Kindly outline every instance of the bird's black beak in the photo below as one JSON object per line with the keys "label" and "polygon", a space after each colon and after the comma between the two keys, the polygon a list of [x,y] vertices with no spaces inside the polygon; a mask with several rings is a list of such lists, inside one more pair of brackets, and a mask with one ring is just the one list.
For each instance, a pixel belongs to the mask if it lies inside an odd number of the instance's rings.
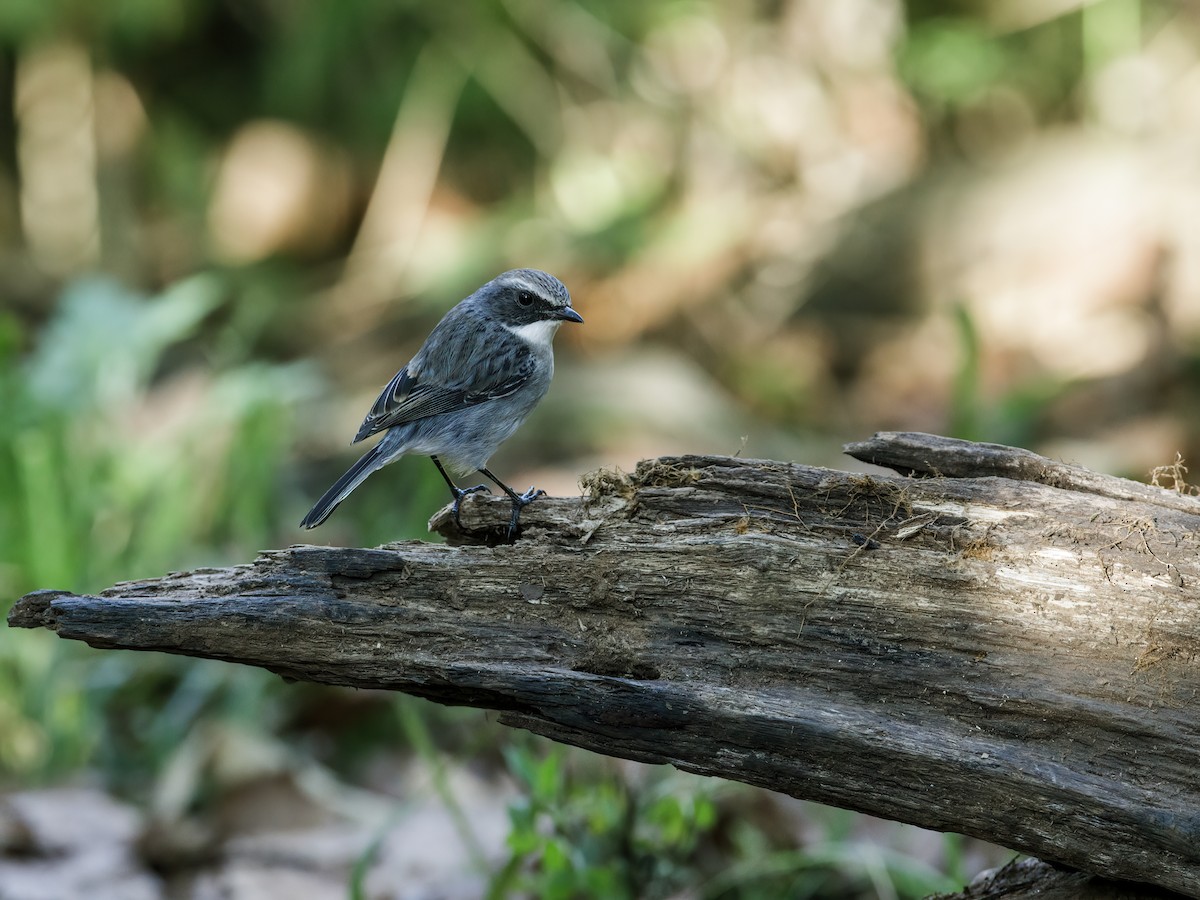
{"label": "bird's black beak", "polygon": [[582,316],[569,306],[565,306],[557,310],[556,315],[557,319],[578,323],[584,323]]}

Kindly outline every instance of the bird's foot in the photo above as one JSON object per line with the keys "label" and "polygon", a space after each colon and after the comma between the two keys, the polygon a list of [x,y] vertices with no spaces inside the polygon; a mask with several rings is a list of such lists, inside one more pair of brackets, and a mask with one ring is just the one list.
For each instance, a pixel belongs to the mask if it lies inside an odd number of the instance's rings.
{"label": "bird's foot", "polygon": [[482,491],[490,493],[490,487],[484,484],[480,484],[472,487],[463,489],[451,486],[454,497],[452,508],[452,516],[457,528],[461,531],[460,511],[461,501],[465,496]]}
{"label": "bird's foot", "polygon": [[545,491],[532,486],[522,494],[509,493],[513,504],[512,513],[507,531],[506,540],[512,543],[521,511],[524,507],[540,496],[545,495]]}

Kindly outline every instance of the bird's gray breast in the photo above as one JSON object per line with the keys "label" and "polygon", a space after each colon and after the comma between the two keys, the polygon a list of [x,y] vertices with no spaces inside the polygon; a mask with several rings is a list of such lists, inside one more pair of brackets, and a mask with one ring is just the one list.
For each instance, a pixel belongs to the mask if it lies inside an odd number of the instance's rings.
{"label": "bird's gray breast", "polygon": [[484,466],[500,444],[514,433],[548,390],[554,371],[553,352],[549,345],[539,346],[522,339],[495,322],[476,322],[477,331],[461,343],[456,385],[468,391],[484,390],[524,370],[529,372],[517,388],[509,393],[450,412],[430,417],[407,425],[407,451],[437,455],[458,472],[473,471]]}

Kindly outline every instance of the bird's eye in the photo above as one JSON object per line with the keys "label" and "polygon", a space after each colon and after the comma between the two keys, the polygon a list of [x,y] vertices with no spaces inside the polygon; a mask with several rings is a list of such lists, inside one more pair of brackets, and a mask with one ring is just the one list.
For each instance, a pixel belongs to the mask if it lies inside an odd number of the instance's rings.
{"label": "bird's eye", "polygon": [[518,304],[523,307],[529,307],[533,304],[534,298],[532,294],[526,291],[522,291],[518,293],[517,300]]}

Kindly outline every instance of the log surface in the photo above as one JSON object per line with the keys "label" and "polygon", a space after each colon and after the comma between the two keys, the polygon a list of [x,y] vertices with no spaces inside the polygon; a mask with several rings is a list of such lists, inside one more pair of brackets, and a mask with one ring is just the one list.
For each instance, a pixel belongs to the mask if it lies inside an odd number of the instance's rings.
{"label": "log surface", "polygon": [[1116,881],[1072,870],[1063,870],[1036,859],[1022,857],[1012,861],[997,871],[984,873],[977,877],[960,893],[935,895],[928,900],[1170,900],[1180,895],[1160,888]]}
{"label": "log surface", "polygon": [[300,546],[264,554],[252,564],[120,584],[94,597],[42,590],[20,599],[8,617],[14,627],[45,627],[97,647],[156,650],[249,663],[295,679],[402,691],[444,702],[501,710],[503,722],[599,752],[736,780],[921,826],[970,834],[1088,872],[1153,884],[1200,898],[1200,565],[1197,560],[1200,499],[1043,460],[1026,451],[912,434],[884,434],[848,448],[852,454],[907,473],[865,474],[737,458],[680,457],[642,463],[631,477],[602,472],[585,479],[586,497],[538,500],[522,513],[523,533],[514,545],[478,544],[507,520],[508,501],[474,495],[464,503],[461,532],[442,511],[432,523],[451,543],[406,542],[369,550]]}

